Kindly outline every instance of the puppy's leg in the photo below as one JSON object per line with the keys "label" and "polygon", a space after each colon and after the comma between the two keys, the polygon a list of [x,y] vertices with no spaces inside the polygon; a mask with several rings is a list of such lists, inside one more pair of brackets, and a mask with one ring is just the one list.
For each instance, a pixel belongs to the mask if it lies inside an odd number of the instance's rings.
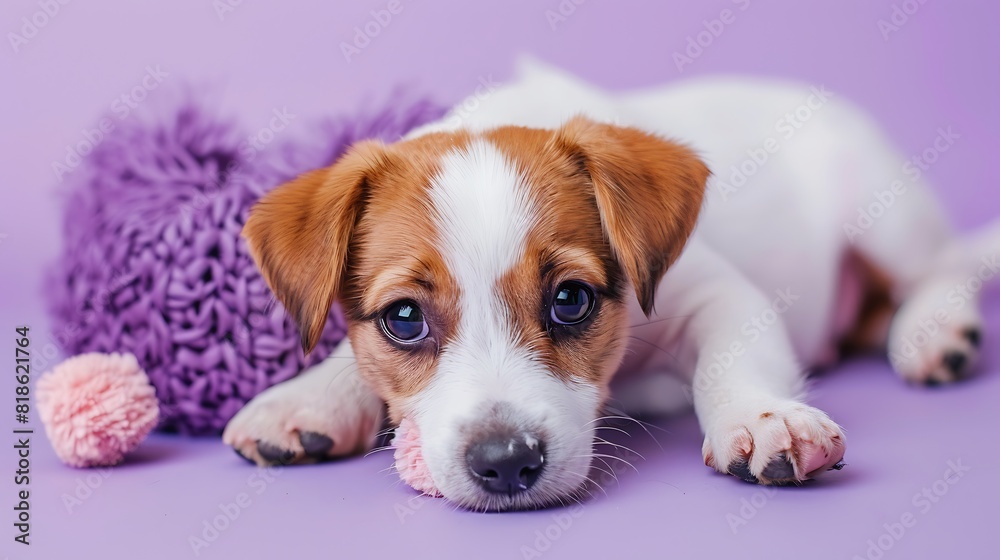
{"label": "puppy's leg", "polygon": [[680,369],[689,376],[696,413],[705,435],[703,453],[706,464],[720,472],[732,474],[747,481],[765,484],[780,484],[806,480],[839,464],[844,455],[845,439],[840,427],[821,411],[801,401],[802,375],[786,331],[780,319],[765,332],[748,336],[743,326],[772,306],[772,302],[733,267],[709,249],[694,242],[663,281],[657,299],[667,317],[684,317],[685,321],[663,321],[662,338],[653,342],[663,348],[671,348]]}
{"label": "puppy's leg", "polygon": [[[896,371],[907,381],[931,385],[956,381],[969,375],[978,364],[983,322],[980,312],[980,294],[985,282],[995,277],[1000,255],[1000,227],[994,227],[969,238],[951,238],[945,247],[927,246],[928,256],[922,259],[926,267],[922,274],[911,276],[910,266],[899,261],[889,252],[879,252],[879,242],[891,237],[901,244],[909,243],[907,231],[875,227],[857,241],[857,248],[891,275],[895,274],[896,286],[894,296],[900,303],[886,334],[886,346],[890,361]],[[892,210],[912,219],[909,227],[916,229],[922,227],[920,216],[905,203]]]}
{"label": "puppy's leg", "polygon": [[[908,167],[877,130],[866,123],[856,123],[859,128],[851,157],[855,165],[843,166],[854,171],[849,181],[855,190],[845,227],[848,240],[856,251],[888,277],[893,285],[893,298],[899,307],[885,335],[891,364],[904,379],[915,383],[934,384],[955,381],[970,373],[978,361],[982,330],[978,289],[968,289],[966,285],[983,286],[977,272],[987,260],[995,260],[1000,250],[1000,228],[966,241],[956,237],[944,216],[940,204],[913,164]],[[877,203],[885,210],[857,228],[858,208],[868,208]],[[934,145],[943,144],[940,137]]]}
{"label": "puppy's leg", "polygon": [[934,385],[959,380],[971,373],[978,363],[982,332],[982,322],[978,292],[966,291],[966,295],[961,295],[957,288],[964,285],[975,275],[950,274],[940,273],[922,282],[905,299],[893,318],[888,334],[887,349],[890,362],[896,371],[907,381],[921,384]]}
{"label": "puppy's leg", "polygon": [[372,446],[381,423],[383,403],[368,387],[359,375],[350,344],[346,339],[329,358],[292,379],[270,388],[255,397],[231,419],[224,431],[223,441],[234,448],[243,457],[260,465],[305,463],[364,452]]}

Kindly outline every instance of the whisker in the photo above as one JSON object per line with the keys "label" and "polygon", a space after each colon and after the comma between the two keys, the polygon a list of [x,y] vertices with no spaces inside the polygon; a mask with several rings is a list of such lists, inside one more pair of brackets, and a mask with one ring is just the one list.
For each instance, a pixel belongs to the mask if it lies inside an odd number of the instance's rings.
{"label": "whisker", "polygon": [[602,487],[598,483],[588,476],[577,473],[568,469],[563,470],[570,474],[582,477],[586,481],[590,484],[600,489],[607,495],[606,490]]}
{"label": "whisker", "polygon": [[616,482],[616,483],[620,485],[620,480],[618,477],[617,473],[613,472],[615,471],[605,459],[600,457],[593,457],[602,462],[603,465],[605,465]]}
{"label": "whisker", "polygon": [[582,507],[583,505],[582,501],[576,496],[574,491],[574,493],[567,495],[566,498],[573,501],[573,502]]}
{"label": "whisker", "polygon": [[591,468],[599,471],[611,477],[615,480],[615,482],[620,484],[620,483],[616,475],[611,471],[600,468],[593,464],[591,464]]}
{"label": "whisker", "polygon": [[612,455],[602,454],[597,453],[593,453],[589,456],[594,457],[601,457],[618,460],[624,463],[634,470],[638,473],[638,469],[631,463],[623,458]]}
{"label": "whisker", "polygon": [[595,430],[610,430],[619,432],[629,437],[633,437],[632,434],[623,429],[611,426],[600,426],[595,428]]}
{"label": "whisker", "polygon": [[383,446],[374,448],[362,456],[365,458],[376,453],[395,449],[395,447],[390,445],[386,445],[388,446]]}
{"label": "whisker", "polygon": [[650,423],[641,421],[626,414],[622,411],[607,406],[608,411],[613,413],[614,415],[605,416],[605,418],[627,420],[635,423],[644,429],[649,436],[657,445],[662,451],[663,448],[659,441],[649,430],[647,426],[660,431],[666,434],[670,434],[669,431]]}
{"label": "whisker", "polygon": [[614,443],[603,439],[604,438],[595,437],[595,441],[598,441],[599,444],[605,445],[609,445],[614,447],[631,453],[637,456],[644,461],[646,460],[644,456],[638,452],[633,449],[626,446]]}

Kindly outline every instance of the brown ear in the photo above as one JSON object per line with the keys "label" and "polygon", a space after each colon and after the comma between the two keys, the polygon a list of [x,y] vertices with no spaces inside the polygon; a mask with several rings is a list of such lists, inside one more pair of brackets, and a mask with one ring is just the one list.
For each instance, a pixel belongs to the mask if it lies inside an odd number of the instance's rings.
{"label": "brown ear", "polygon": [[652,312],[657,285],[667,269],[679,255],[692,231],[699,215],[709,171],[702,161],[688,148],[636,129],[596,123],[582,117],[576,117],[563,126],[556,134],[556,143],[577,160],[592,182],[603,226],[613,252],[627,278],[633,286],[642,308],[647,316]]}
{"label": "brown ear", "polygon": [[311,351],[321,336],[331,305],[342,287],[349,243],[355,226],[361,214],[367,194],[367,184],[375,170],[383,164],[384,147],[374,142],[365,142],[354,146],[331,167],[308,172],[268,193],[252,209],[242,233],[247,242],[250,252],[271,289],[298,324],[303,350],[307,353]]}

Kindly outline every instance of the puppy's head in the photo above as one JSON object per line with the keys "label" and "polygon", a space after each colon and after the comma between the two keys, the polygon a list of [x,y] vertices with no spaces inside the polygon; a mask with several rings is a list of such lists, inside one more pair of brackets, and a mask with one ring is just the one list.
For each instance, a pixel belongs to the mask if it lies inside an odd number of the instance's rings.
{"label": "puppy's head", "polygon": [[350,338],[361,373],[387,403],[393,421],[409,417],[420,429],[425,460],[436,485],[446,497],[468,508],[493,510],[541,506],[567,498],[582,485],[590,466],[594,424],[626,345],[626,298],[637,298],[647,315],[651,310],[658,281],[682,249],[700,210],[707,170],[690,150],[645,133],[577,118],[556,131],[510,127],[475,134],[464,132],[432,134],[387,146],[372,142],[360,143],[330,168],[311,172],[271,192],[254,208],[243,233],[269,285],[298,323],[306,352],[317,343],[332,301],[339,300],[348,318]]}

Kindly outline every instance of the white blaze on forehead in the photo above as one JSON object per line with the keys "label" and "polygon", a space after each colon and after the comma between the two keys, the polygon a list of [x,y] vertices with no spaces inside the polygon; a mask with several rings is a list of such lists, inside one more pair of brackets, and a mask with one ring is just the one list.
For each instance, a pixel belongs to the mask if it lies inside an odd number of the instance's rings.
{"label": "white blaze on forehead", "polygon": [[476,139],[464,148],[452,152],[443,158],[440,172],[433,181],[431,192],[443,254],[462,289],[467,290],[483,284],[493,284],[520,259],[524,251],[526,235],[534,221],[535,213],[524,179],[496,147],[483,139]]}
{"label": "white blaze on forehead", "polygon": [[498,295],[498,282],[524,255],[527,235],[536,218],[535,209],[524,178],[495,146],[483,139],[475,139],[465,147],[449,153],[442,161],[441,170],[432,182],[431,195],[442,256],[460,291],[460,320],[453,350],[478,362],[462,364],[468,367],[495,371],[499,368],[511,365],[514,338],[510,330],[508,308]]}
{"label": "white blaze on forehead", "polygon": [[[411,412],[423,435],[423,454],[436,485],[450,499],[464,501],[480,494],[479,485],[471,480],[462,450],[467,443],[462,428],[484,419],[496,402],[512,404],[517,417],[506,420],[553,436],[546,444],[545,464],[563,464],[567,473],[551,467],[534,491],[549,492],[570,491],[580,480],[569,472],[586,472],[590,439],[585,428],[593,418],[599,398],[596,388],[583,384],[566,385],[548,370],[538,355],[519,341],[511,328],[509,309],[498,290],[498,282],[524,257],[528,234],[539,217],[524,176],[518,173],[513,164],[493,145],[479,138],[443,157],[440,172],[433,178],[430,193],[439,251],[459,291],[459,319],[454,340],[443,346],[433,380],[411,401]],[[533,435],[525,434],[526,443],[540,445]]]}
{"label": "white blaze on forehead", "polygon": [[[490,391],[499,401],[511,396],[508,386],[510,377],[537,368],[537,358],[527,349],[519,346],[511,329],[509,308],[498,292],[498,283],[524,256],[527,236],[536,219],[536,211],[524,178],[496,146],[480,137],[444,156],[439,172],[432,181],[430,192],[441,255],[460,292],[456,338],[443,350],[436,381],[452,385],[446,379],[455,376],[463,383],[479,379],[479,388]],[[475,390],[468,400],[475,401]]]}

